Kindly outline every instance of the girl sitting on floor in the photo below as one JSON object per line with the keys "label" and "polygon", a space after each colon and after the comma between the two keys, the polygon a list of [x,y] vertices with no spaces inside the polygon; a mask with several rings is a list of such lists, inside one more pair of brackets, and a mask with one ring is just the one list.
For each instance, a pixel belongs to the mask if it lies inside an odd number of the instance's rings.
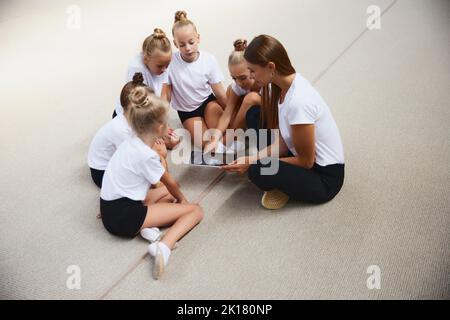
{"label": "girl sitting on floor", "polygon": [[[121,144],[109,162],[104,177],[100,197],[100,209],[104,226],[112,235],[131,238],[151,227],[171,226],[160,240],[152,242],[148,248],[149,253],[154,259],[153,275],[155,279],[159,278],[168,262],[171,252],[177,241],[197,225],[203,217],[202,209],[197,204],[189,204],[176,182],[161,164],[159,155],[151,148],[156,140],[167,133],[168,106],[166,102],[151,94],[145,88],[137,87],[130,94],[130,123],[135,135]],[[163,182],[164,186],[159,188],[149,190],[150,186],[159,181]]]}
{"label": "girl sitting on floor", "polygon": [[[178,11],[175,16],[175,22],[173,28],[174,44],[180,50],[173,54],[171,65],[168,72],[168,77],[166,82],[163,87],[162,98],[170,102],[172,107],[176,110],[184,128],[188,130],[194,143],[198,140],[201,141],[201,145],[196,145],[199,147],[203,146],[207,141],[203,141],[203,137],[203,133],[209,128],[216,128],[220,117],[226,104],[226,93],[222,83],[223,76],[215,57],[207,52],[199,50],[200,37],[193,22],[187,19],[186,11]],[[202,136],[195,139],[194,128],[195,123],[200,124],[201,132],[196,133]]]}

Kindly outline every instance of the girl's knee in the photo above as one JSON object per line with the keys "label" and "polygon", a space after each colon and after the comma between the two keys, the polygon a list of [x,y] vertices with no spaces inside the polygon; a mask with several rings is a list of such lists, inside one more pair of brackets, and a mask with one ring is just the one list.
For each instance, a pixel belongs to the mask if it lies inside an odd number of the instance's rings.
{"label": "girl's knee", "polygon": [[251,105],[259,104],[261,101],[261,97],[258,93],[254,92],[249,92],[244,98],[242,104],[248,105],[253,106]]}
{"label": "girl's knee", "polygon": [[210,101],[207,105],[205,109],[206,110],[204,111],[218,108],[222,109],[222,108],[218,102],[217,100],[213,100],[215,101]]}
{"label": "girl's knee", "polygon": [[194,212],[196,219],[197,217],[198,222],[199,222],[204,219],[204,214],[202,209],[199,205],[195,205]]}

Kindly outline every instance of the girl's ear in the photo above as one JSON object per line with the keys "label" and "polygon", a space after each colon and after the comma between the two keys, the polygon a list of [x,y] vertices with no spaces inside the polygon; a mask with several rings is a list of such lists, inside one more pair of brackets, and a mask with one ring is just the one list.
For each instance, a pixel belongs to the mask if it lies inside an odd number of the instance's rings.
{"label": "girl's ear", "polygon": [[268,61],[267,67],[271,72],[275,72],[276,68],[276,64],[274,62],[270,61],[269,63]]}
{"label": "girl's ear", "polygon": [[174,38],[173,42],[175,47],[178,49],[178,46],[176,41]]}
{"label": "girl's ear", "polygon": [[197,40],[199,44],[200,42],[200,34],[197,34]]}

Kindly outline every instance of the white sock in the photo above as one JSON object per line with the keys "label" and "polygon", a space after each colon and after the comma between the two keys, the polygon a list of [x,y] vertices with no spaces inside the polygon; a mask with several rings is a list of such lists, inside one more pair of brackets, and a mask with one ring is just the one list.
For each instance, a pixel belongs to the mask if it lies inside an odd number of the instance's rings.
{"label": "white sock", "polygon": [[153,227],[151,228],[143,228],[140,233],[143,238],[151,242],[154,242],[160,239],[162,233],[161,232],[158,227]]}
{"label": "white sock", "polygon": [[171,252],[171,251],[167,245],[165,243],[161,242],[155,242],[151,244],[150,244],[148,248],[149,254],[154,257],[156,256],[157,250],[157,245],[161,251],[163,255],[164,263],[164,265],[167,265]]}

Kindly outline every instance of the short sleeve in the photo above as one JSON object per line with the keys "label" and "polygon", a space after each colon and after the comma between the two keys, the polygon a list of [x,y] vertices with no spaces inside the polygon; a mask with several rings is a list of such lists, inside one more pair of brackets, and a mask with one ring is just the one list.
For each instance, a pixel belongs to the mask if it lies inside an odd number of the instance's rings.
{"label": "short sleeve", "polygon": [[301,102],[299,103],[294,103],[291,105],[287,114],[288,116],[288,120],[290,125],[303,124],[313,124],[317,121],[318,117],[318,111],[316,106],[312,104],[309,104]]}
{"label": "short sleeve", "polygon": [[217,61],[215,57],[211,55],[209,61],[210,59],[210,69],[207,76],[208,76],[208,83],[211,85],[216,84],[222,82],[224,77]]}
{"label": "short sleeve", "polygon": [[[170,70],[170,69],[167,69],[161,76],[161,82],[162,84],[169,83],[168,81],[168,77]],[[170,66],[168,67],[170,68]]]}
{"label": "short sleeve", "polygon": [[111,138],[112,142],[116,149],[120,146],[121,143],[125,140],[125,136],[126,132],[124,131],[116,130],[118,131],[111,135]]}
{"label": "short sleeve", "polygon": [[237,85],[235,81],[233,81],[231,85],[231,88],[236,95],[239,96],[243,96],[247,94],[247,91],[243,89],[243,88],[238,85]]}
{"label": "short sleeve", "polygon": [[118,115],[118,116],[111,120],[111,125],[113,129],[113,132],[109,135],[112,142],[115,147],[118,148],[123,141],[128,137],[130,136],[130,129],[123,123],[127,121],[126,120],[123,115]]}
{"label": "short sleeve", "polygon": [[163,80],[163,84],[165,84],[172,85],[173,81],[172,80],[173,74],[172,70],[174,69],[172,67],[171,69],[169,65],[169,69],[166,71],[166,75]]}
{"label": "short sleeve", "polygon": [[152,184],[155,184],[159,182],[161,178],[165,171],[165,170],[160,161],[159,157],[156,155],[148,158],[140,163],[140,171],[143,176]]}

